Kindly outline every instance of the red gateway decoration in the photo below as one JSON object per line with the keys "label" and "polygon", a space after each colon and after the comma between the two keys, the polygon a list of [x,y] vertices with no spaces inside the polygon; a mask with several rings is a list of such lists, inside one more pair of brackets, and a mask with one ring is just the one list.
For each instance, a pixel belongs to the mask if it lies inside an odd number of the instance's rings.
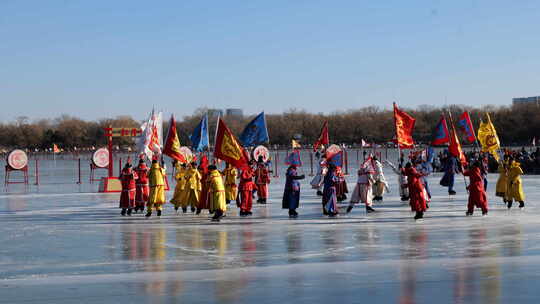
{"label": "red gateway decoration", "polygon": [[396,142],[400,149],[409,149],[414,147],[414,141],[412,135],[415,123],[415,119],[411,116],[405,112],[398,109],[396,103],[394,103],[394,121],[396,132]]}

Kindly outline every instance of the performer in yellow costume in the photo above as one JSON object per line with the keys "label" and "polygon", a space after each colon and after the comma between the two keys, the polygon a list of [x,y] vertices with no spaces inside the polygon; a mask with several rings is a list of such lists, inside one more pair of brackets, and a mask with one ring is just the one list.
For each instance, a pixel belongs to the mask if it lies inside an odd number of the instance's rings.
{"label": "performer in yellow costume", "polygon": [[181,205],[183,213],[187,212],[187,207],[191,205],[191,211],[194,212],[198,204],[201,188],[202,190],[201,179],[201,175],[199,171],[195,162],[192,162],[186,172],[184,177],[185,181],[184,197],[182,198]]}
{"label": "performer in yellow costume", "polygon": [[223,173],[225,180],[225,186],[226,204],[230,204],[230,201],[236,201],[237,199],[238,192],[238,188],[236,184],[236,180],[238,175],[238,170],[228,163],[227,162],[225,170],[224,169]]}
{"label": "performer in yellow costume", "polygon": [[176,170],[175,178],[176,180],[176,184],[174,193],[173,197],[170,201],[174,206],[174,207],[177,212],[181,205],[183,200],[186,198],[185,191],[186,180],[185,179],[186,173],[187,171],[186,164],[181,164],[177,163]]}
{"label": "performer in yellow costume", "polygon": [[524,203],[525,197],[522,186],[521,176],[523,172],[520,166],[520,163],[513,160],[510,161],[511,164],[508,172],[508,181],[507,196],[506,196],[508,204],[508,208],[510,209],[514,200],[519,202],[519,207],[520,209],[524,208],[525,204]]}
{"label": "performer in yellow costume", "polygon": [[221,217],[222,217],[226,210],[226,198],[225,189],[222,177],[220,173],[217,169],[215,165],[211,165],[208,167],[209,171],[209,200],[210,198],[209,206],[209,210],[214,212],[214,217],[213,215],[212,221],[220,221]]}
{"label": "performer in yellow costume", "polygon": [[160,165],[157,159],[154,159],[149,173],[149,183],[150,187],[149,200],[147,204],[147,212],[146,217],[150,217],[152,214],[152,207],[157,211],[157,216],[161,216],[162,209],[162,205],[166,203],[165,196],[165,171]]}
{"label": "performer in yellow costume", "polygon": [[499,161],[498,168],[499,176],[496,185],[496,196],[501,197],[506,204],[506,197],[508,180],[507,175],[508,162],[506,156],[504,161]]}

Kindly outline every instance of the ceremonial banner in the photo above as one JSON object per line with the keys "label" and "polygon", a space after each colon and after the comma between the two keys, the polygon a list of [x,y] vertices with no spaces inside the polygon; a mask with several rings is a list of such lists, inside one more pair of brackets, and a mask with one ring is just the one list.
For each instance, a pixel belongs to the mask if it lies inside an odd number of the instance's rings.
{"label": "ceremonial banner", "polygon": [[481,121],[478,131],[478,139],[482,147],[482,152],[490,152],[498,161],[499,157],[497,151],[500,147],[500,142],[498,137],[494,126],[491,121],[490,116],[486,112],[487,122]]}
{"label": "ceremonial banner", "polygon": [[472,143],[476,141],[476,138],[473,125],[472,124],[469,113],[466,111],[461,114],[461,115],[457,121],[458,127],[463,134],[465,134],[468,143]]}
{"label": "ceremonial banner", "polygon": [[138,150],[139,154],[147,155],[148,159],[152,159],[159,154],[161,154],[162,140],[162,113],[155,114],[153,109],[147,121],[141,127],[142,132],[138,140]]}
{"label": "ceremonial banner", "polygon": [[289,165],[302,166],[302,163],[300,155],[300,151],[295,149],[288,155],[286,159],[285,164]]}
{"label": "ceremonial banner", "polygon": [[394,120],[396,132],[396,142],[399,148],[404,149],[409,149],[414,147],[414,141],[412,135],[415,123],[415,119],[411,116],[405,112],[398,109],[397,105],[394,102]]}
{"label": "ceremonial banner", "polygon": [[171,115],[167,137],[165,142],[165,146],[162,153],[180,162],[185,163],[187,162],[186,156],[182,154],[180,142],[177,133],[176,126],[176,122],[173,115]]}
{"label": "ceremonial banner", "polygon": [[205,114],[195,129],[190,137],[192,143],[192,147],[193,151],[198,152],[202,152],[207,149],[209,144],[208,125],[208,118],[207,114]]}
{"label": "ceremonial banner", "polygon": [[460,143],[459,139],[458,139],[456,131],[454,127],[452,125],[453,129],[452,136],[451,136],[449,148],[448,149],[450,153],[454,156],[460,161],[462,165],[466,165],[467,162]]}
{"label": "ceremonial banner", "polygon": [[245,150],[245,149],[241,147],[238,141],[230,130],[225,124],[221,118],[219,118],[218,123],[216,135],[214,156],[220,159],[229,163],[235,167],[241,169],[249,166],[248,162],[249,156]]}
{"label": "ceremonial banner", "polygon": [[335,165],[336,166],[342,167],[343,165],[343,150],[340,150],[339,152],[335,154],[331,157],[327,159],[327,163],[330,163]]}
{"label": "ceremonial banner", "polygon": [[436,126],[433,132],[432,138],[433,138],[431,145],[436,146],[445,145],[449,143],[450,142],[450,138],[449,134],[446,120],[444,116],[445,115],[441,115],[441,118],[439,122]]}
{"label": "ceremonial banner", "polygon": [[264,112],[259,113],[252,121],[247,124],[242,133],[240,137],[240,141],[242,142],[244,147],[249,147],[269,142],[269,138],[266,123]]}
{"label": "ceremonial banner", "polygon": [[321,130],[321,132],[318,138],[313,147],[313,151],[317,151],[320,146],[323,145],[328,145],[329,143],[328,125],[328,121],[325,121]]}

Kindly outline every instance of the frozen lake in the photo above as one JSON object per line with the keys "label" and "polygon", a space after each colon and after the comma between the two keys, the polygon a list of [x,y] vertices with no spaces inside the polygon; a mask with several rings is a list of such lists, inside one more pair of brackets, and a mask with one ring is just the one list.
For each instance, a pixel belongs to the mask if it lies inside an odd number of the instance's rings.
{"label": "frozen lake", "polygon": [[[210,223],[207,214],[176,215],[170,203],[165,209],[163,217],[147,219],[141,214],[122,218],[117,207],[118,194],[97,194],[97,184],[89,184],[85,174],[82,185],[75,185],[73,161],[57,160],[56,164],[43,160],[40,186],[11,185],[0,193],[0,268],[0,303],[286,303],[294,301],[301,303],[538,303],[540,299],[540,214],[537,204],[540,194],[540,176],[523,176],[527,206],[522,212],[516,208],[508,211],[499,198],[494,197],[495,173],[489,176],[489,216],[481,217],[478,209],[473,217],[465,217],[466,194],[461,176],[456,179],[458,195],[450,198],[445,189],[437,185],[441,174],[433,174],[430,179],[433,200],[423,222],[414,222],[409,208],[399,201],[395,176],[390,170],[386,173],[392,191],[383,202],[375,205],[378,212],[366,215],[363,208],[355,208],[352,213],[332,219],[321,216],[320,199],[308,185],[309,179],[304,179],[299,219],[291,220],[280,206],[284,182],[282,178],[272,180],[269,205],[255,205],[253,218],[239,218],[237,207],[231,207],[220,224]],[[352,174],[348,180],[351,193],[356,179]]]}

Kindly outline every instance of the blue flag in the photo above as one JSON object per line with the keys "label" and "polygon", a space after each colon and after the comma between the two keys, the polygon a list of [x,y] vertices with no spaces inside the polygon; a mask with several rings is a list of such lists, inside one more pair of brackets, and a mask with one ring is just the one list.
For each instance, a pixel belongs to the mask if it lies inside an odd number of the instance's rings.
{"label": "blue flag", "polygon": [[339,166],[342,167],[343,165],[343,151],[340,151],[329,159],[326,161],[329,163],[331,163],[335,165],[335,166]]}
{"label": "blue flag", "polygon": [[208,148],[209,143],[208,126],[208,119],[207,114],[205,114],[198,125],[197,126],[190,137],[190,139],[192,143],[192,147],[193,151],[199,152],[203,152],[206,148]]}
{"label": "blue flag", "polygon": [[267,130],[266,121],[265,117],[264,112],[259,113],[252,121],[247,124],[240,137],[240,141],[241,141],[244,147],[248,147],[269,142],[269,138]]}
{"label": "blue flag", "polygon": [[288,165],[302,166],[302,163],[299,150],[294,149],[286,158],[285,164]]}

